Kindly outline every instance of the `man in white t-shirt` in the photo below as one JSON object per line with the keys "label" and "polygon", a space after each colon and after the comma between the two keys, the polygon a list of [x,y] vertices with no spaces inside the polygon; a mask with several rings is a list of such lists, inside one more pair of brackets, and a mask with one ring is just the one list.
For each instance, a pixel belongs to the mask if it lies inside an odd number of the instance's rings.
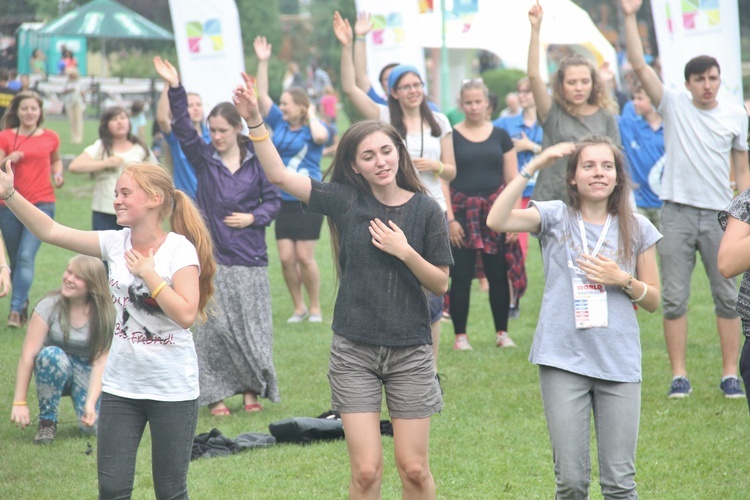
{"label": "man in white t-shirt", "polygon": [[670,398],[686,397],[691,391],[686,368],[687,306],[690,290],[690,280],[695,263],[696,251],[700,253],[711,285],[723,362],[720,387],[727,398],[744,398],[737,374],[737,367],[740,342],[740,320],[736,312],[737,291],[734,279],[724,279],[718,271],[717,257],[722,232],[717,220],[718,212],[727,206],[735,193],[730,181],[731,173],[740,193],[750,186],[750,170],[747,153],[748,118],[743,107],[716,101],[721,82],[718,62],[711,56],[697,56],[685,65],[685,86],[691,96],[682,95],[664,87],[654,70],[646,64],[635,15],[643,0],[621,0],[624,14],[628,59],[647,93],[663,119],[666,160],[662,180],[660,198],[664,201],[661,230],[664,236],[658,245],[662,270],[663,326],[673,377],[669,393]]}

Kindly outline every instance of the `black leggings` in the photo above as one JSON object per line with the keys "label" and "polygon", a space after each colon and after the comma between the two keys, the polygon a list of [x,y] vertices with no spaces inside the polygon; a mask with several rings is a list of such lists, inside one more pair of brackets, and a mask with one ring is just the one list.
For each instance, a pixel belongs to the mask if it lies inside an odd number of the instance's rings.
{"label": "black leggings", "polygon": [[[475,262],[479,250],[452,247],[454,264],[451,269],[450,312],[456,335],[466,333],[467,323],[470,301],[471,284],[475,274]],[[504,250],[501,246],[500,251],[495,255],[481,253],[485,273],[489,283],[489,299],[496,331],[507,331],[510,296],[510,291]]]}

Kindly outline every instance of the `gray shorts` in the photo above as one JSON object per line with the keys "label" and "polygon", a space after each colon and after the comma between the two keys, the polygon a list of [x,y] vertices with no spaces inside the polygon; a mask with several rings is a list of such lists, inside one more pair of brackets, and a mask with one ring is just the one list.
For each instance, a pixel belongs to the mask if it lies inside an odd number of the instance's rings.
{"label": "gray shorts", "polygon": [[715,314],[719,317],[728,319],[737,318],[736,305],[737,291],[735,278],[726,279],[719,273],[717,260],[719,247],[723,234],[717,218],[718,211],[699,208],[665,201],[662,210],[661,230],[663,237],[657,245],[661,265],[663,314],[665,319],[678,319],[686,314],[690,290],[692,273],[696,263],[696,252],[700,252],[701,259],[709,279],[714,303]]}
{"label": "gray shorts", "polygon": [[328,376],[332,395],[332,409],[341,413],[381,413],[383,387],[385,388],[386,402],[391,418],[404,419],[425,418],[442,410],[443,404],[441,392],[434,370],[432,347],[426,344],[416,346],[396,347],[376,346],[355,342],[334,333],[331,347]]}

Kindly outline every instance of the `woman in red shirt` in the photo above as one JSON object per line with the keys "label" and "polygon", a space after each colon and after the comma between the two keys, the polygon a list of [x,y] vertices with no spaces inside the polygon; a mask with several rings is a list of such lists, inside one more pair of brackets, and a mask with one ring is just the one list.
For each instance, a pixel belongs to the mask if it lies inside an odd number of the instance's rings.
{"label": "woman in red shirt", "polygon": [[[10,163],[15,175],[15,188],[28,200],[50,216],[54,217],[55,198],[53,186],[59,188],[64,183],[62,162],[59,152],[59,137],[55,132],[41,127],[44,119],[41,99],[36,93],[27,91],[18,93],[12,100],[4,116],[3,129],[0,133],[0,163],[5,169]],[[41,243],[13,214],[0,198],[0,230],[5,240],[12,270],[12,294],[8,327],[17,328],[26,323],[29,291],[34,277],[34,260]]]}

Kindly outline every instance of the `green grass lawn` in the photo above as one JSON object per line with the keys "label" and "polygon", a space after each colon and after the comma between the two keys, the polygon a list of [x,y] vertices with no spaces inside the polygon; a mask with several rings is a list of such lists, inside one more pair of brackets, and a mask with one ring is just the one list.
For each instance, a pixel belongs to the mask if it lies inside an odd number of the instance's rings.
{"label": "green grass lawn", "polygon": [[[528,262],[529,289],[522,301],[521,319],[511,321],[510,332],[519,347],[508,351],[496,348],[487,294],[473,288],[469,332],[474,351],[452,352],[452,324],[443,323],[439,362],[445,393],[445,410],[432,418],[431,463],[440,499],[507,499],[554,498],[552,458],[538,387],[537,368],[526,361],[544,288],[538,245],[532,240]],[[688,364],[694,391],[687,400],[667,400],[666,395],[671,376],[662,334],[660,313],[639,312],[643,353],[644,383],[636,478],[641,499],[747,499],[750,486],[745,459],[750,438],[748,408],[745,400],[726,400],[718,388],[721,371],[721,360],[708,284],[702,269],[696,270],[690,302]],[[235,414],[224,418],[211,417],[206,408],[201,408],[197,433],[217,428],[230,438],[244,432],[268,432],[268,423],[292,416],[315,416],[331,408],[326,372],[334,294],[333,270],[326,229],[316,252],[321,272],[324,324],[285,324],[293,309],[283,281],[272,235],[268,237],[275,334],[275,361],[283,401],[276,405],[265,401],[262,413],[244,414],[240,395],[226,401]],[[71,402],[63,399],[57,440],[47,448],[32,445],[36,425],[21,432],[9,423],[16,367],[24,332],[5,328],[9,300],[0,299],[0,373],[3,379],[0,395],[6,416],[0,430],[3,454],[0,460],[0,499],[96,499],[96,440],[79,437]],[[346,498],[349,472],[345,442],[335,441],[304,446],[282,445],[228,457],[192,462],[189,477],[190,495],[194,499],[233,498],[291,499]],[[57,221],[77,227],[90,228],[90,178],[67,174],[65,187],[58,191]],[[32,303],[58,285],[70,253],[44,244],[37,257],[36,276],[31,292]],[[147,431],[139,453],[133,498],[153,498],[150,451],[150,439]],[[384,438],[385,464],[383,499],[400,498],[400,484],[394,463],[392,438]],[[96,122],[87,122],[85,146],[95,139]],[[594,466],[591,497],[602,499]],[[50,120],[47,125],[61,132],[64,142],[66,122]],[[63,146],[63,151],[75,155],[83,148]],[[33,382],[28,401],[35,401]],[[95,453],[86,454],[90,442]],[[32,403],[32,415],[39,411]]]}

